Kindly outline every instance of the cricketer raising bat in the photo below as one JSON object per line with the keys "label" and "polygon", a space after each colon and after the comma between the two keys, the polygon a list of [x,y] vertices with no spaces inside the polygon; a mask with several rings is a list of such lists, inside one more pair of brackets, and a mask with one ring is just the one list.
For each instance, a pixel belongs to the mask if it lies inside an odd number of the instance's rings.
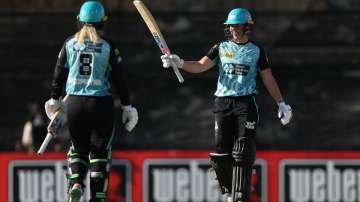
{"label": "cricketer raising bat", "polygon": [[[141,0],[134,0],[133,3],[143,19],[144,20],[152,35],[160,49],[163,54],[170,54],[170,51],[160,30],[154,18],[151,13],[145,5]],[[180,83],[184,82],[184,80],[177,66],[173,61],[172,63],[172,67]]]}
{"label": "cricketer raising bat", "polygon": [[[62,110],[60,110],[55,113],[54,117],[50,122],[47,128],[47,134],[42,144],[37,153],[38,155],[42,155],[50,142],[56,135],[61,128],[65,120],[65,112]],[[66,95],[63,100],[66,104],[66,101],[68,97],[68,95]]]}

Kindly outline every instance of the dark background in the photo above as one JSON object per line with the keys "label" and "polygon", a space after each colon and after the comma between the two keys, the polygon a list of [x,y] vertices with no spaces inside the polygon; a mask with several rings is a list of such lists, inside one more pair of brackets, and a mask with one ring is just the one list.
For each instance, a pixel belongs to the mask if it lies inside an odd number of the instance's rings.
{"label": "dark background", "polygon": [[[294,113],[293,122],[286,127],[282,127],[277,117],[277,107],[259,79],[259,88],[258,103],[260,107],[260,123],[257,134],[258,149],[267,150],[296,150],[300,149],[353,150],[360,149],[360,96],[358,92],[360,81],[359,57],[360,49],[360,2],[356,0],[309,0],[305,1],[285,0],[232,1],[212,0],[146,0],[145,2],[157,20],[171,50],[186,60],[199,60],[216,43],[224,39],[223,30],[223,23],[229,11],[236,7],[243,7],[250,10],[256,23],[249,38],[264,46],[268,54],[274,75],[278,82],[286,102],[292,106]],[[173,72],[162,68],[159,50],[139,14],[135,11],[131,1],[102,1],[106,9],[109,20],[106,27],[106,33],[118,46],[123,57],[133,105],[139,110],[139,123],[132,133],[127,133],[120,124],[121,110],[117,108],[118,120],[117,134],[114,143],[114,149],[213,149],[213,119],[211,110],[217,79],[217,68],[201,74],[191,74],[182,72],[185,79],[184,84],[179,84]],[[49,85],[58,53],[64,40],[69,36],[76,32],[76,16],[83,1],[47,1],[43,0],[15,1],[2,0],[0,4],[0,84],[2,112],[0,118],[0,150],[12,151],[16,143],[21,137],[23,126],[28,116],[30,103],[40,103],[42,108],[44,103],[49,97]],[[66,150],[67,140],[67,131],[61,137]]]}

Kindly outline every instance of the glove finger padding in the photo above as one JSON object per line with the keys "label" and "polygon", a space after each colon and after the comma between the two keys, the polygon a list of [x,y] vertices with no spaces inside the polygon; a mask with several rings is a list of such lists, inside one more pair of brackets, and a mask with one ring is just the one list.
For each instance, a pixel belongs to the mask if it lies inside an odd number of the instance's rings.
{"label": "glove finger padding", "polygon": [[292,111],[291,107],[287,105],[286,110],[283,114],[283,116],[280,121],[281,121],[282,124],[285,125],[289,123],[290,123],[290,122],[292,118]]}
{"label": "glove finger padding", "polygon": [[130,133],[136,125],[138,121],[138,113],[136,109],[134,107],[133,110],[130,111],[130,115],[129,120],[125,126],[126,130],[127,129]]}
{"label": "glove finger padding", "polygon": [[55,114],[54,112],[50,110],[50,108],[45,106],[45,112],[47,116],[50,120],[52,120]]}
{"label": "glove finger padding", "polygon": [[136,108],[129,106],[127,106],[122,109],[124,109],[122,119],[123,117],[123,123],[125,123],[125,127],[127,131],[131,132],[136,125],[138,121],[138,113]]}
{"label": "glove finger padding", "polygon": [[172,66],[175,66],[177,68],[182,68],[183,64],[184,64],[184,60],[179,57],[178,55],[174,54],[165,54],[161,56],[161,58],[163,65],[164,68],[168,68]]}
{"label": "glove finger padding", "polygon": [[66,111],[66,108],[64,102],[63,102],[52,98],[47,101],[46,100],[45,106],[45,110],[47,117],[51,120],[53,119],[56,112],[60,110],[65,111]]}
{"label": "glove finger padding", "polygon": [[278,113],[278,118],[280,119],[282,116],[282,112],[279,108]]}
{"label": "glove finger padding", "polygon": [[281,123],[284,125],[288,124],[291,121],[292,117],[292,110],[290,106],[285,104],[284,102],[283,102],[279,104],[278,117],[279,118]]}
{"label": "glove finger padding", "polygon": [[169,56],[172,61],[174,62],[177,67],[178,68],[182,68],[183,64],[184,64],[184,60],[179,57],[179,56],[175,54],[172,54]]}
{"label": "glove finger padding", "polygon": [[160,57],[162,61],[168,60],[169,59],[169,55],[167,54],[163,54],[165,55],[161,55],[161,57]]}
{"label": "glove finger padding", "polygon": [[169,60],[171,60],[168,54],[164,54],[166,55],[162,55],[161,58],[163,65],[164,68],[169,68],[171,65],[171,61]]}

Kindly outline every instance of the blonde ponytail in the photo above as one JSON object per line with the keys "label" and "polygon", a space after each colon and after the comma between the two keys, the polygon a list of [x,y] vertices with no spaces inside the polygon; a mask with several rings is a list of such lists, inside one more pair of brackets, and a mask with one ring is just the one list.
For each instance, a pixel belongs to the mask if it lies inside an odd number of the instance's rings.
{"label": "blonde ponytail", "polygon": [[85,38],[86,39],[90,39],[91,42],[95,43],[99,43],[101,38],[96,30],[93,26],[88,24],[84,24],[82,28],[75,34],[75,39],[76,39],[78,43],[84,43]]}

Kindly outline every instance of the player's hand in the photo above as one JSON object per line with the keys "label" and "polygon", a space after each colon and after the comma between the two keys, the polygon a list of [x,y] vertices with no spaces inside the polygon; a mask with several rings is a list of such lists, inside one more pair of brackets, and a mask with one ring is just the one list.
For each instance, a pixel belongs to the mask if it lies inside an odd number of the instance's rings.
{"label": "player's hand", "polygon": [[45,102],[45,110],[47,117],[51,120],[53,119],[56,112],[60,110],[66,111],[65,103],[63,101],[59,100],[57,100],[52,98]]}
{"label": "player's hand", "polygon": [[281,123],[284,125],[288,124],[291,120],[293,115],[292,112],[292,108],[283,101],[281,101],[280,103],[279,101],[278,118],[279,118]]}
{"label": "player's hand", "polygon": [[183,64],[184,64],[184,60],[179,57],[178,55],[174,54],[165,54],[161,56],[161,58],[163,65],[164,68],[168,68],[172,66],[173,64],[176,65],[177,68],[182,68]]}
{"label": "player's hand", "polygon": [[131,106],[132,105],[127,105],[122,107],[123,111],[122,116],[122,121],[125,125],[126,130],[130,132],[131,132],[136,125],[138,121],[138,113],[136,108]]}

